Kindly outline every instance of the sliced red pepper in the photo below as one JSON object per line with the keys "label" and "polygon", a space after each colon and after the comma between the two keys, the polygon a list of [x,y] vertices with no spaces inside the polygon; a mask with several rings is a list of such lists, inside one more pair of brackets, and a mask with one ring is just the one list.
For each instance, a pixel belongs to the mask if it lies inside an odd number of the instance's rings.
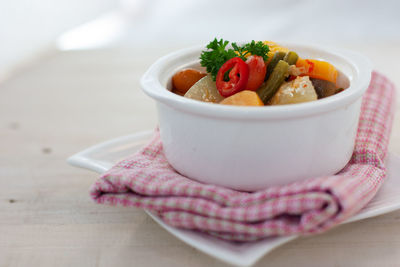
{"label": "sliced red pepper", "polygon": [[257,55],[253,55],[249,57],[248,57],[246,61],[246,63],[249,67],[249,76],[247,84],[245,90],[249,90],[254,91],[258,89],[262,84],[264,81],[266,73],[266,65],[263,59],[263,57]]}
{"label": "sliced red pepper", "polygon": [[[245,89],[248,81],[249,75],[249,67],[242,59],[238,57],[234,57],[223,64],[219,70],[217,74],[216,81],[216,86],[221,96],[226,97],[230,96],[236,93]],[[224,80],[225,73],[229,71],[229,80],[227,81]]]}

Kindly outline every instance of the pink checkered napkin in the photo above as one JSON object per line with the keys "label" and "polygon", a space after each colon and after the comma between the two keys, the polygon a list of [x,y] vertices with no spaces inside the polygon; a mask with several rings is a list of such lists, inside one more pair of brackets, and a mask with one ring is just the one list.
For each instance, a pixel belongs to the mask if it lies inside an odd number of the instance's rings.
{"label": "pink checkered napkin", "polygon": [[227,240],[244,241],[256,240],[268,236],[317,233],[327,230],[352,216],[368,203],[378,190],[385,178],[385,167],[383,163],[386,154],[392,122],[395,93],[394,85],[382,75],[374,72],[370,85],[363,99],[362,109],[354,152],[351,160],[341,172],[334,176],[314,178],[281,186],[271,187],[261,191],[250,193],[237,191],[213,185],[206,185],[187,178],[177,173],[168,163],[164,155],[160,138],[157,132],[151,142],[139,152],[120,162],[100,177],[91,189],[91,195],[96,202],[117,205],[141,207],[156,213],[165,223],[177,227],[202,231]]}

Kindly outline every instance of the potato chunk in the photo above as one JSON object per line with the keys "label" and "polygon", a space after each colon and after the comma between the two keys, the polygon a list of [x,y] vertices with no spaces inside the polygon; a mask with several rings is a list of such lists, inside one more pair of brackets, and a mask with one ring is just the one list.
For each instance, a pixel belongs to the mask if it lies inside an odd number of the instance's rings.
{"label": "potato chunk", "polygon": [[302,77],[298,76],[295,80],[283,83],[280,87],[277,92],[270,101],[270,105],[275,105],[292,104],[313,101],[318,99],[317,95],[311,81],[307,75]]}
{"label": "potato chunk", "polygon": [[217,103],[223,100],[224,98],[219,93],[216,87],[216,83],[212,80],[211,75],[207,75],[194,84],[186,93],[184,96],[190,98],[206,102],[212,102]]}

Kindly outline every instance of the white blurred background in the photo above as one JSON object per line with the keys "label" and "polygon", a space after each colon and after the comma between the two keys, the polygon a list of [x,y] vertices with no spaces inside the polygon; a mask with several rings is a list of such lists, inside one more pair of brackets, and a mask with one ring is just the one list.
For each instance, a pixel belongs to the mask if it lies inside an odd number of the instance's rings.
{"label": "white blurred background", "polygon": [[400,42],[400,1],[394,0],[385,1],[367,0],[363,1],[349,0],[324,1],[302,0],[245,0],[216,1],[210,0],[67,0],[16,0],[12,1],[0,0],[0,77],[28,61],[55,49],[67,50],[74,49],[94,49],[119,46],[159,46],[182,47],[196,43],[205,43],[217,36],[233,41],[248,39],[271,40],[284,40],[343,46],[348,43],[365,43]]}

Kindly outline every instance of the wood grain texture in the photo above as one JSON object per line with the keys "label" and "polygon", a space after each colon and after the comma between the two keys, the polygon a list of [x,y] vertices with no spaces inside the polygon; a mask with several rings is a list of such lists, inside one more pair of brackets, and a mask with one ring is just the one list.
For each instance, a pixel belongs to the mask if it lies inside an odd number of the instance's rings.
{"label": "wood grain texture", "polygon": [[[139,88],[139,79],[146,69],[156,58],[175,49],[171,48],[141,48],[119,48],[90,51],[72,51],[55,54],[25,68],[0,85],[0,266],[203,266],[225,266],[220,262],[209,257],[186,245],[162,229],[142,211],[137,209],[97,205],[89,198],[88,188],[98,175],[68,166],[65,160],[69,156],[91,145],[123,135],[154,128],[158,120],[153,101],[143,94]],[[398,266],[400,259],[400,210],[389,214],[339,227],[321,235],[301,238],[274,251],[259,261],[255,266]],[[376,69],[387,75],[400,87],[398,43],[390,44],[363,45],[352,44],[345,47],[359,50],[372,58]],[[400,154],[400,110],[398,106],[389,150]]]}

